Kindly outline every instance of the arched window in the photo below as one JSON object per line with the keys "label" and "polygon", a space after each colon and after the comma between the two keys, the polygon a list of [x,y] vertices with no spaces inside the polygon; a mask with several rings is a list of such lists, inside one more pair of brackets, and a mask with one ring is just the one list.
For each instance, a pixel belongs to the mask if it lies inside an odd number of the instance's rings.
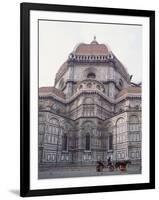
{"label": "arched window", "polygon": [[130,130],[129,134],[130,132],[129,136],[129,140],[135,142],[136,141],[140,141],[141,138],[139,130],[140,130],[140,126],[138,118],[136,115],[133,115],[129,117],[129,132]]}
{"label": "arched window", "polygon": [[63,151],[67,151],[68,141],[67,134],[64,134],[62,138],[62,149]]}
{"label": "arched window", "polygon": [[58,120],[54,118],[50,118],[49,121],[52,125],[58,126],[59,124]]}
{"label": "arched window", "polygon": [[85,141],[86,139],[85,150],[90,150],[90,134],[88,133],[87,132],[86,137]]}
{"label": "arched window", "polygon": [[108,135],[107,138],[107,142],[108,150],[112,150],[113,148],[113,124],[110,122],[109,121],[107,125],[106,128],[107,126],[106,131]]}
{"label": "arched window", "polygon": [[87,78],[90,78],[95,79],[96,77],[96,76],[93,72],[89,72],[91,73],[88,73]]}
{"label": "arched window", "polygon": [[139,124],[138,117],[136,115],[132,115],[131,117],[130,115],[129,122],[130,126],[129,124],[130,128],[130,131],[133,131],[131,132],[135,131],[139,131]]}
{"label": "arched window", "polygon": [[108,150],[112,150],[113,148],[113,137],[114,136],[110,135],[108,137]]}
{"label": "arched window", "polygon": [[88,97],[87,96],[84,100],[84,104],[93,104],[94,103],[92,98]]}
{"label": "arched window", "polygon": [[124,132],[125,125],[124,120],[123,118],[119,118],[117,122],[117,133],[121,133]]}
{"label": "arched window", "polygon": [[96,86],[98,90],[100,90],[100,86],[98,85]]}
{"label": "arched window", "polygon": [[126,129],[125,131],[126,126],[125,128],[125,123],[123,118],[119,118],[117,121],[116,125],[117,131],[116,129],[117,133],[117,143],[121,143],[125,141],[125,133]]}
{"label": "arched window", "polygon": [[93,87],[92,86],[92,83],[88,83],[87,86],[89,88]]}
{"label": "arched window", "polygon": [[50,117],[49,119],[49,123],[45,130],[46,130],[45,135],[47,144],[48,143],[57,144],[59,131],[60,131],[59,121],[55,118],[54,117]]}

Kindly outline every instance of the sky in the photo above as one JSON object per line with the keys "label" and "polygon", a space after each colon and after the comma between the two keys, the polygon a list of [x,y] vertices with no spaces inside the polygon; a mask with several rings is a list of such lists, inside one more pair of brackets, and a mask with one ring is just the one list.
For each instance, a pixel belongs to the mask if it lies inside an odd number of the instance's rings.
{"label": "sky", "polygon": [[62,64],[67,60],[68,56],[79,43],[90,43],[96,35],[97,43],[102,43],[106,44],[121,62],[125,67],[130,75],[133,75],[132,81],[137,83],[142,81],[142,26],[132,25],[107,24],[87,23],[71,22],[49,21],[39,21],[39,86],[53,86],[56,73]]}

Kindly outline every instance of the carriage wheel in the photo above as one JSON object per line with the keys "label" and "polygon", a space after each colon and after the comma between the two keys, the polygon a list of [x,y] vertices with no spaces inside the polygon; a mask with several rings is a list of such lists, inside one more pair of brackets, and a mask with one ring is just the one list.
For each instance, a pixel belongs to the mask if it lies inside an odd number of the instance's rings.
{"label": "carriage wheel", "polygon": [[114,171],[114,166],[110,166],[109,169],[109,171]]}

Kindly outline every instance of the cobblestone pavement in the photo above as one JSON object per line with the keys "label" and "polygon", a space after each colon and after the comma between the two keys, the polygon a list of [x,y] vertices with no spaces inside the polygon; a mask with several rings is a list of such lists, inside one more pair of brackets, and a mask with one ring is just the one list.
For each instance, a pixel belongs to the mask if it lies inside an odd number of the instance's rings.
{"label": "cobblestone pavement", "polygon": [[121,172],[120,170],[109,171],[109,169],[104,168],[103,172],[96,172],[96,168],[94,167],[85,167],[77,168],[73,167],[75,168],[53,168],[48,170],[44,170],[39,172],[39,179],[57,178],[75,177],[80,177],[97,176],[102,176],[119,175],[136,174],[140,174],[141,172],[139,167],[129,167],[125,172]]}

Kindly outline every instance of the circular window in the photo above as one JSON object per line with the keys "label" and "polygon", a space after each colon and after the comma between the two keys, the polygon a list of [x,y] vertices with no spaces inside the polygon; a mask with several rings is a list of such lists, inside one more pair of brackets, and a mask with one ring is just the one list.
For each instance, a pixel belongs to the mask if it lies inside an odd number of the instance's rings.
{"label": "circular window", "polygon": [[98,85],[96,86],[98,90],[100,90],[100,86]]}
{"label": "circular window", "polygon": [[91,88],[92,86],[91,82],[90,84],[89,82],[87,85],[88,88]]}
{"label": "circular window", "polygon": [[89,73],[87,76],[87,78],[91,78],[95,79],[96,77],[94,73]]}

